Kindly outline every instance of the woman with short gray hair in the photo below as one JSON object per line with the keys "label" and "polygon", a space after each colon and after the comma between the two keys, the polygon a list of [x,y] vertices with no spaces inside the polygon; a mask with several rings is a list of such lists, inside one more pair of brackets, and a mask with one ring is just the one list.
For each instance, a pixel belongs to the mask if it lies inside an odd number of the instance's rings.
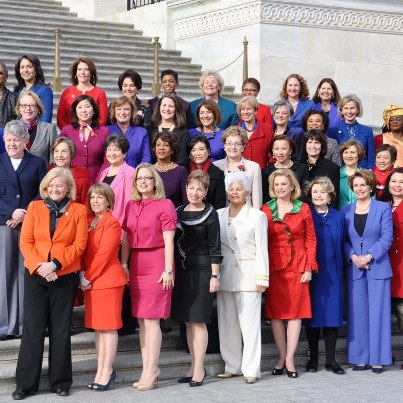
{"label": "woman with short gray hair", "polygon": [[33,200],[39,198],[39,185],[46,172],[46,162],[41,158],[30,154],[25,148],[29,136],[23,124],[18,120],[12,120],[5,125],[4,132],[4,140],[6,152],[0,155],[0,186],[3,190],[0,194],[0,340],[5,340],[22,334],[22,304],[24,293],[23,281],[24,271],[23,259],[19,247],[21,225],[25,217],[27,206]]}
{"label": "woman with short gray hair", "polygon": [[259,210],[251,207],[247,202],[247,197],[252,188],[252,182],[245,172],[239,171],[229,172],[225,179],[225,184],[228,198],[230,202],[229,207],[218,210],[221,238],[221,250],[224,257],[222,267],[220,271],[221,278],[220,289],[217,294],[217,303],[219,326],[221,355],[225,363],[225,371],[218,375],[221,379],[243,374],[245,382],[249,384],[255,383],[260,376],[261,344],[261,295],[269,285],[267,235],[267,220],[265,214]]}

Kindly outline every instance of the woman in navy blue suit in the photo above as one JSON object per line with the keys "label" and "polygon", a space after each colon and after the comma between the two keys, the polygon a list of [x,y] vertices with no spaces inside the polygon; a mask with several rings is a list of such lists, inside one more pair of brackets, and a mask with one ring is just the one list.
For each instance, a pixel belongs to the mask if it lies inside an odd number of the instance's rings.
{"label": "woman in navy blue suit", "polygon": [[47,170],[46,163],[42,158],[30,154],[25,148],[29,135],[22,122],[18,120],[12,120],[5,125],[4,132],[4,140],[6,152],[0,155],[0,284],[0,340],[6,340],[22,333],[22,324],[23,316],[22,307],[24,291],[24,269],[23,260],[19,247],[21,225],[24,219],[28,205],[32,200],[39,198],[39,185]]}
{"label": "woman in navy blue suit", "polygon": [[288,123],[290,127],[301,129],[302,127],[302,118],[305,113],[306,112],[311,109],[314,109],[314,105],[313,101],[309,99],[309,91],[306,80],[302,76],[298,74],[290,74],[285,81],[281,90],[280,94],[280,98],[285,100],[292,106],[294,113],[291,117]]}
{"label": "woman in navy blue suit", "polygon": [[354,364],[353,370],[360,371],[372,368],[372,372],[378,374],[382,372],[384,365],[390,365],[392,360],[391,339],[391,284],[392,270],[389,259],[388,252],[392,242],[393,229],[391,208],[388,204],[370,198],[376,192],[376,178],[372,171],[364,169],[350,176],[349,185],[357,197],[357,201],[343,209],[347,235],[345,245],[345,258],[347,262],[348,326],[347,339],[348,361]]}
{"label": "woman in navy blue suit", "polygon": [[339,115],[342,118],[337,127],[330,127],[327,133],[328,137],[336,139],[339,144],[340,144],[350,139],[356,139],[362,144],[366,152],[366,156],[360,163],[360,167],[372,169],[375,164],[375,143],[372,129],[368,126],[362,125],[355,119],[362,116],[363,110],[361,100],[353,93],[342,98],[338,105]]}

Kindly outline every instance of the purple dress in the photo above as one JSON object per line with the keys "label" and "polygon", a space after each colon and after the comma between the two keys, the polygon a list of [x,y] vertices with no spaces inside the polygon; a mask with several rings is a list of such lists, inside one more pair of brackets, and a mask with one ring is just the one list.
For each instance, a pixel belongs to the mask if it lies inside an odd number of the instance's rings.
{"label": "purple dress", "polygon": [[158,172],[163,182],[165,191],[165,195],[167,199],[171,200],[175,207],[176,208],[183,204],[187,203],[186,189],[186,185],[188,174],[187,170],[183,166],[179,165],[178,166],[166,172]]}

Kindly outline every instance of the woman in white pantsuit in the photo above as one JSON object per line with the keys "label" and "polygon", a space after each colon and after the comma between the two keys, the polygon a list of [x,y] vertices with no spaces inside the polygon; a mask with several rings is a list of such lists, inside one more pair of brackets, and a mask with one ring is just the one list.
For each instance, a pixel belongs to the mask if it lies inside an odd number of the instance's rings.
{"label": "woman in white pantsuit", "polygon": [[225,185],[230,204],[227,208],[218,210],[220,224],[223,264],[221,271],[220,290],[217,294],[217,300],[221,355],[225,363],[225,372],[218,375],[221,379],[243,374],[246,383],[255,383],[260,376],[261,346],[261,293],[265,291],[269,284],[267,233],[267,220],[265,214],[249,205],[246,201],[251,189],[251,181],[244,172],[230,172],[225,179]]}

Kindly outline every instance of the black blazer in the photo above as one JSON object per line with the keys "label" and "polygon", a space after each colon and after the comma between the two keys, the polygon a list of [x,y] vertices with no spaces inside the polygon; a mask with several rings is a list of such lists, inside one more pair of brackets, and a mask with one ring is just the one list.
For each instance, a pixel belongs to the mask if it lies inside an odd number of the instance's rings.
{"label": "black blazer", "polygon": [[217,210],[226,206],[226,196],[224,178],[224,172],[217,167],[212,163],[207,173],[210,175],[210,181],[208,190],[206,198],[209,203]]}
{"label": "black blazer", "polygon": [[39,185],[47,172],[47,166],[45,160],[37,156],[32,155],[28,151],[24,150],[24,156],[16,172],[12,165],[10,158],[7,153],[0,154],[0,225],[6,225],[6,221],[10,219],[14,210],[19,208],[26,209],[31,201],[36,199],[40,199],[39,190]]}
{"label": "black blazer", "polygon": [[[307,201],[304,193],[304,189],[308,180],[308,169],[307,165],[298,161],[293,161],[293,164],[290,169],[292,170],[297,178],[299,185],[300,185],[302,194],[300,198],[303,201]],[[277,170],[273,162],[266,167],[262,169],[262,188],[263,204],[267,203],[271,198],[269,194],[269,186],[268,181],[269,177],[273,172]]]}

